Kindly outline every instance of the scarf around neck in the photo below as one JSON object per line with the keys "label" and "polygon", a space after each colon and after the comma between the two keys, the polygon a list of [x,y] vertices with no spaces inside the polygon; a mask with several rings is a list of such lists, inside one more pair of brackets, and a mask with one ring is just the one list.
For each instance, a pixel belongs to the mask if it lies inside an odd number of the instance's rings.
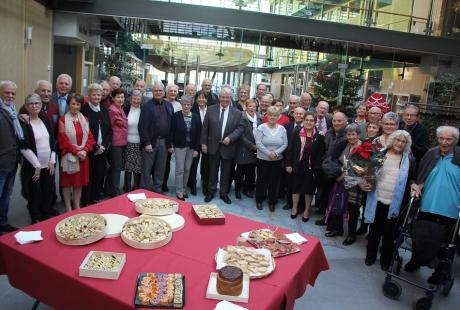
{"label": "scarf around neck", "polygon": [[24,140],[24,136],[23,131],[18,119],[16,110],[14,102],[10,102],[10,104],[6,104],[0,97],[0,107],[7,112],[13,124],[15,132],[15,134],[19,140]]}
{"label": "scarf around neck", "polygon": [[[78,121],[80,124],[83,132],[82,143],[78,146],[76,132],[74,122],[69,112],[65,113],[65,119],[64,123],[65,127],[65,133],[68,138],[72,144],[76,147],[78,151],[83,150],[85,146],[88,139],[89,133],[89,128],[88,123],[82,113],[78,112],[77,117]],[[62,157],[61,165],[64,172],[71,174],[79,172],[80,170],[79,160],[78,157],[69,152]]]}

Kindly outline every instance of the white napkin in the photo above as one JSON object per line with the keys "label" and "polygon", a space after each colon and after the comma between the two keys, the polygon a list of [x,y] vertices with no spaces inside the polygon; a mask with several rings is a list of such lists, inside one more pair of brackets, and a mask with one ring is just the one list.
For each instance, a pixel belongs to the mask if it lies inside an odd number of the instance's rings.
{"label": "white napkin", "polygon": [[144,194],[146,193],[138,193],[134,194],[128,194],[127,196],[130,201],[134,202],[138,200],[147,199],[146,195]]}
{"label": "white napkin", "polygon": [[248,309],[235,304],[225,300],[216,304],[215,310],[248,310]]}
{"label": "white napkin", "polygon": [[37,230],[39,231],[21,231],[15,234],[14,236],[17,242],[22,245],[34,242],[43,240],[42,236],[41,235],[41,230]]}
{"label": "white napkin", "polygon": [[308,240],[299,234],[297,233],[292,233],[290,234],[286,234],[285,236],[294,243],[299,244],[300,246],[300,244],[308,242]]}

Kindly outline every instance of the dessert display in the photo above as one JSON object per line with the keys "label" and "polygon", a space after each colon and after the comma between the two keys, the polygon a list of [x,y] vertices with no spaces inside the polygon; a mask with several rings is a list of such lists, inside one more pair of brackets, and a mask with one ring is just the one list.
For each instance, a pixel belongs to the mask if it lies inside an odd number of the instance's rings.
{"label": "dessert display", "polygon": [[142,249],[155,249],[167,244],[172,239],[172,229],[168,223],[156,217],[151,216],[135,217],[131,219],[124,224],[121,235],[122,240],[129,245],[135,248]]}
{"label": "dessert display", "polygon": [[68,245],[84,245],[92,243],[104,238],[107,231],[107,222],[105,218],[99,214],[87,213],[82,213],[65,218],[56,225],[55,230],[57,239],[62,243]]}
{"label": "dessert display", "polygon": [[106,252],[98,251],[90,251],[84,260],[80,267],[79,271],[79,275],[85,277],[89,277],[111,279],[118,279],[118,278],[125,263],[126,257],[125,253]]}
{"label": "dessert display", "polygon": [[176,213],[178,210],[179,205],[178,202],[169,199],[159,198],[150,198],[146,199],[138,200],[135,203],[137,213],[152,215],[168,215]]}
{"label": "dessert display", "polygon": [[249,232],[248,241],[257,248],[263,248],[267,249],[271,252],[273,257],[278,257],[288,255],[294,253],[301,251],[300,250],[299,246],[291,241],[285,235],[278,232],[267,229],[260,229]]}
{"label": "dessert display", "polygon": [[238,296],[241,295],[243,287],[243,272],[240,268],[233,266],[225,266],[218,271],[216,284],[217,292],[222,295]]}
{"label": "dessert display", "polygon": [[256,249],[240,246],[228,246],[223,249],[220,249],[217,256],[218,270],[220,266],[232,266],[240,268],[243,273],[249,274],[250,278],[258,278],[263,277],[271,273],[274,269],[274,262],[269,251],[262,249]]}
{"label": "dessert display", "polygon": [[185,301],[185,294],[184,275],[177,273],[172,274],[160,273],[141,273],[138,278],[134,304],[138,307],[165,308],[183,308]]}
{"label": "dessert display", "polygon": [[223,212],[219,209],[217,205],[211,204],[196,204],[198,205],[193,205],[193,213],[197,219],[198,223],[203,224],[224,224],[225,222],[225,216]]}

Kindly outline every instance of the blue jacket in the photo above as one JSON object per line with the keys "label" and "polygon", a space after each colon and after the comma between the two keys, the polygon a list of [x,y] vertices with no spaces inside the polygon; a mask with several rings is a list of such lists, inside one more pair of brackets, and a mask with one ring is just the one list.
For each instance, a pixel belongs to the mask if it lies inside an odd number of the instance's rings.
{"label": "blue jacket", "polygon": [[[154,111],[153,107],[155,99],[150,99],[146,104],[142,105],[141,110],[138,126],[139,133],[141,145],[143,147],[150,145],[154,148],[156,144],[158,137],[158,132],[155,121],[157,118]],[[168,113],[166,117],[170,117],[170,126],[172,122],[172,116],[174,112],[173,108],[171,103],[165,99],[163,99],[162,102],[165,106]],[[167,136],[166,139],[166,145],[168,148],[171,144]]]}
{"label": "blue jacket", "polygon": [[[182,148],[186,147],[186,126],[182,112],[183,111],[179,111],[173,114],[171,125],[171,132],[170,141],[173,147]],[[199,115],[195,113],[192,113],[192,122],[190,136],[191,139],[189,147],[199,152],[201,148],[200,142],[201,128],[201,120]]]}

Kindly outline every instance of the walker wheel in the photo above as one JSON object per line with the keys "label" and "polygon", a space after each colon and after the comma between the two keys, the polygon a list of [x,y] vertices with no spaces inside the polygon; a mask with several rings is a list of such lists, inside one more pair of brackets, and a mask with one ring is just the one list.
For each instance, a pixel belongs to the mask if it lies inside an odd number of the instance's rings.
{"label": "walker wheel", "polygon": [[401,286],[397,283],[393,282],[390,280],[386,280],[383,285],[382,288],[385,297],[386,297],[390,299],[397,300],[401,295],[402,290]]}
{"label": "walker wheel", "polygon": [[430,296],[426,296],[419,299],[415,302],[414,307],[415,310],[427,310],[431,309],[432,305],[433,296],[432,295]]}
{"label": "walker wheel", "polygon": [[454,283],[454,279],[453,278],[448,280],[447,281],[444,285],[442,290],[442,294],[445,296],[448,296],[452,288]]}

